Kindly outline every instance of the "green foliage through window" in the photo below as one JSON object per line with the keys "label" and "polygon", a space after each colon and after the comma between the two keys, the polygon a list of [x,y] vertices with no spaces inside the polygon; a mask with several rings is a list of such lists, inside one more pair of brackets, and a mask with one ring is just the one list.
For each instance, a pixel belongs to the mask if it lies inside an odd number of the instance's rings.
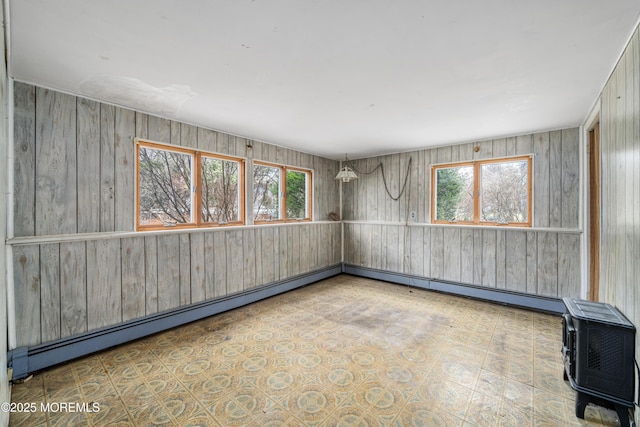
{"label": "green foliage through window", "polygon": [[449,222],[491,224],[531,225],[531,182],[531,158],[527,157],[483,160],[458,164],[438,165],[433,167],[434,193],[432,197],[433,215],[433,222]]}

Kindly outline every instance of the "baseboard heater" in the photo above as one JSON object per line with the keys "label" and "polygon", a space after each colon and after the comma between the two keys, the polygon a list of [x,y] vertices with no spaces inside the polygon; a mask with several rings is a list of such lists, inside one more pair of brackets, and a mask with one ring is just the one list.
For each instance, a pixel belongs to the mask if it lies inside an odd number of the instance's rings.
{"label": "baseboard heater", "polygon": [[561,299],[522,293],[499,289],[423,277],[353,265],[345,264],[343,268],[343,273],[364,277],[431,290],[493,302],[506,305],[510,305],[555,314],[561,314],[565,312],[565,308]]}
{"label": "baseboard heater", "polygon": [[86,333],[34,346],[16,348],[8,352],[8,364],[12,369],[12,379],[23,379],[31,373],[127,342],[147,336],[230,310],[255,302],[341,274],[343,267],[339,264],[283,280],[267,284],[245,291],[148,316]]}

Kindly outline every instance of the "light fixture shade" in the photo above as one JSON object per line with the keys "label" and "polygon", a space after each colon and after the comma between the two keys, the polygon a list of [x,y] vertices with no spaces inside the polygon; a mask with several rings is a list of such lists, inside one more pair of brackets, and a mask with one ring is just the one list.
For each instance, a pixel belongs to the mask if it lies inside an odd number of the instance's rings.
{"label": "light fixture shade", "polygon": [[357,179],[358,177],[354,171],[351,168],[347,166],[343,166],[335,178],[337,180],[341,180],[344,182],[348,182],[353,179]]}

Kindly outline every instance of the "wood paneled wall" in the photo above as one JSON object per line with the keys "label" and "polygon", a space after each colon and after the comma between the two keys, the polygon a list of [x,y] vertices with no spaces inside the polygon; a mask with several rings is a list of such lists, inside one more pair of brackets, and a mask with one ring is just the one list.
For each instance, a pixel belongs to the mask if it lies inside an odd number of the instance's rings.
{"label": "wood paneled wall", "polygon": [[[345,220],[384,221],[406,221],[410,212],[416,212],[416,219],[411,222],[430,223],[431,165],[450,162],[533,154],[533,226],[578,229],[579,207],[579,128],[547,132],[416,151],[353,161],[354,168],[366,174],[358,174],[360,178],[343,185],[343,215]],[[386,193],[380,171],[368,175],[379,163],[383,163],[390,192],[396,198],[402,187],[410,157],[412,163],[406,192],[399,201],[393,201]],[[479,147],[479,151],[475,152],[474,147]]]}
{"label": "wood paneled wall", "polygon": [[[8,175],[5,168],[9,154],[8,128],[9,128],[7,109],[8,102],[7,71],[7,62],[4,36],[0,41],[0,162],[1,166],[0,181],[0,290],[2,294],[0,310],[0,366],[7,367],[7,311],[8,307],[7,300],[7,277],[6,273],[7,249],[5,244],[7,229],[7,195],[10,191],[7,181]],[[7,370],[0,368],[0,402],[11,402],[11,390]],[[0,425],[9,425],[9,413],[5,410],[0,416]],[[5,22],[4,16],[5,12],[3,8],[0,12],[0,19]]]}
{"label": "wood paneled wall", "polygon": [[119,231],[133,231],[135,219],[135,137],[223,154],[312,169],[314,184],[313,214],[315,220],[327,220],[330,212],[339,210],[338,184],[333,180],[338,171],[338,162],[320,157],[256,141],[249,140],[53,91],[17,82],[14,88],[15,181],[14,192],[15,237],[37,236]]}
{"label": "wood paneled wall", "polygon": [[566,296],[578,297],[580,292],[580,260],[579,256],[580,234],[576,232],[510,230],[506,229],[415,225],[405,225],[360,222],[345,224],[345,263],[360,266],[443,280],[558,298]]}
{"label": "wood paneled wall", "polygon": [[[599,299],[618,307],[636,327],[640,327],[640,109],[640,38],[637,28],[602,92],[600,121],[601,151],[601,239]],[[640,340],[636,338],[636,358],[640,357]]]}
{"label": "wood paneled wall", "polygon": [[339,223],[322,222],[198,231],[163,234],[146,233],[130,237],[22,245],[14,246],[14,271],[18,346],[39,344],[171,309],[235,293],[340,263],[340,248],[341,232]]}
{"label": "wood paneled wall", "polygon": [[174,308],[234,293],[340,263],[341,228],[339,223],[320,222],[210,229],[205,230],[134,233],[135,191],[135,137],[246,158],[248,166],[256,159],[314,170],[313,212],[315,221],[328,220],[328,213],[339,209],[339,186],[334,180],[339,162],[256,141],[249,140],[17,82],[14,89],[14,193],[15,237],[12,241],[17,334],[17,346],[39,344]]}
{"label": "wood paneled wall", "polygon": [[[343,185],[343,217],[353,222],[345,225],[345,263],[433,278],[553,297],[580,296],[579,171],[579,128],[568,129],[417,151],[354,161],[355,168],[361,172],[359,179]],[[510,156],[533,154],[533,222],[534,226],[531,230],[479,227],[430,225],[431,164]],[[380,171],[368,175],[379,163],[383,163],[390,193],[397,198],[403,185],[410,158],[412,162],[406,191],[397,202],[387,195]],[[410,212],[415,212],[415,219],[411,219]]]}

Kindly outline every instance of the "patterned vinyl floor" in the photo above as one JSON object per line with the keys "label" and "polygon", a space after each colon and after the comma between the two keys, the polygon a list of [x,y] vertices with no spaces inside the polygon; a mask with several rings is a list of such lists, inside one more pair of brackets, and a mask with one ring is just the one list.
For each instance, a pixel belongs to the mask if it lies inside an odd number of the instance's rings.
{"label": "patterned vinyl floor", "polygon": [[[162,425],[191,426],[505,426],[618,425],[615,412],[589,404],[584,421],[574,417],[574,391],[563,381],[561,357],[561,321],[559,317],[371,280],[342,275],[276,297],[156,335],[35,374],[30,380],[12,387],[12,402],[38,406],[34,413],[11,413],[11,426],[139,426]],[[60,409],[59,402],[98,404],[100,410],[75,412]],[[50,405],[42,412],[40,405]]]}

